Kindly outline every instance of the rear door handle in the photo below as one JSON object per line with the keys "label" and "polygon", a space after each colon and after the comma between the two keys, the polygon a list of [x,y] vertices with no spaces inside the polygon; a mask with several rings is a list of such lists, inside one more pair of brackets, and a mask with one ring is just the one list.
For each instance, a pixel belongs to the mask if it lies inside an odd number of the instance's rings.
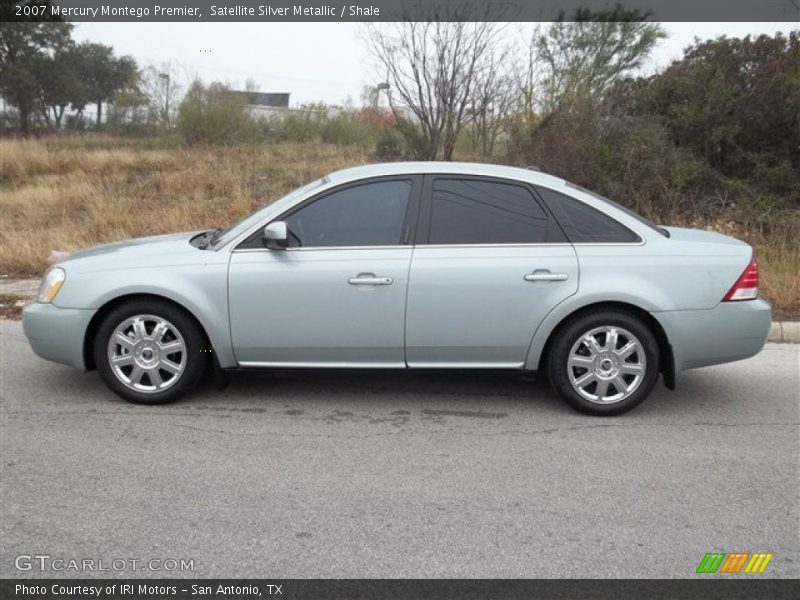
{"label": "rear door handle", "polygon": [[348,279],[348,283],[351,285],[391,285],[393,281],[392,277],[380,276],[376,276],[373,274],[359,274],[358,276]]}
{"label": "rear door handle", "polygon": [[524,275],[524,280],[530,282],[542,282],[565,281],[568,279],[568,274],[564,273],[552,273],[548,270],[537,270],[532,273]]}

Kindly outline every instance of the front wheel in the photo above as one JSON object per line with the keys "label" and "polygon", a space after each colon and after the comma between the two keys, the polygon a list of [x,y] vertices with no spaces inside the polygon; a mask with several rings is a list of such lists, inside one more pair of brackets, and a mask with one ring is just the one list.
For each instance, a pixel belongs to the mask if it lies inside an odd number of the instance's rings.
{"label": "front wheel", "polygon": [[586,313],[569,323],[557,334],[548,357],[548,376],[555,390],[565,401],[578,410],[595,415],[617,415],[632,409],[644,400],[652,390],[657,380],[659,371],[659,350],[657,340],[649,328],[641,320],[626,312],[609,310]]}
{"label": "front wheel", "polygon": [[172,401],[194,389],[200,380],[209,356],[203,333],[188,313],[173,304],[157,300],[135,300],[123,304],[112,310],[99,327],[94,344],[95,363],[101,376],[110,389],[129,402],[147,404],[160,404]]}

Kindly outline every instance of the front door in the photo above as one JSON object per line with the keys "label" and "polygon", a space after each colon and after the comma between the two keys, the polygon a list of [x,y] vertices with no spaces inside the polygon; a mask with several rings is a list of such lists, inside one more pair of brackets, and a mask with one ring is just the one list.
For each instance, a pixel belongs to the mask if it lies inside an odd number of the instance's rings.
{"label": "front door", "polygon": [[423,194],[422,213],[409,281],[406,334],[406,355],[408,366],[423,368],[522,368],[533,334],[548,312],[561,301],[578,290],[578,261],[573,247],[526,186],[504,180],[433,176],[427,178]]}
{"label": "front door", "polygon": [[290,247],[284,250],[254,248],[238,249],[232,253],[229,274],[229,293],[232,341],[237,360],[241,366],[397,367],[405,367],[404,348],[404,328],[406,293],[412,249],[408,242],[418,179],[410,178],[382,178],[325,192],[275,219],[286,221],[289,231]]}

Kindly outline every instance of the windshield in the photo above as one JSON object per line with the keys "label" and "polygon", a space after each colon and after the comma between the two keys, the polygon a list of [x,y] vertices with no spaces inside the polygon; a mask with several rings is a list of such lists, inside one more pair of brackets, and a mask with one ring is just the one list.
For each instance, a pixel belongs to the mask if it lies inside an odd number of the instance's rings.
{"label": "windshield", "polygon": [[211,246],[216,249],[222,247],[256,225],[269,212],[291,203],[304,195],[328,182],[327,177],[323,177],[294,190],[287,195],[270,203],[236,223],[225,229],[220,231],[215,235]]}

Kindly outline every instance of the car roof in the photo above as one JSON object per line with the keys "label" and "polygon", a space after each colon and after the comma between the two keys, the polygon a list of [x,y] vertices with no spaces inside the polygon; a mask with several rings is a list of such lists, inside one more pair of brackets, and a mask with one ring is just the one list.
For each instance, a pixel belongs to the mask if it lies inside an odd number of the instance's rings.
{"label": "car roof", "polygon": [[558,177],[533,169],[493,164],[469,162],[423,161],[407,161],[405,162],[379,163],[348,168],[331,173],[324,179],[329,187],[373,177],[402,175],[431,174],[459,175],[493,177],[519,181],[560,191],[570,197],[576,198],[621,222],[645,239],[651,236],[651,228],[644,225],[641,219],[626,213],[624,209],[597,195]]}
{"label": "car roof", "polygon": [[484,176],[512,179],[552,187],[561,187],[566,184],[565,180],[539,171],[517,167],[482,163],[433,161],[409,161],[406,162],[379,163],[348,168],[331,173],[328,177],[331,182],[342,183],[372,177],[399,175],[426,174],[450,174]]}

